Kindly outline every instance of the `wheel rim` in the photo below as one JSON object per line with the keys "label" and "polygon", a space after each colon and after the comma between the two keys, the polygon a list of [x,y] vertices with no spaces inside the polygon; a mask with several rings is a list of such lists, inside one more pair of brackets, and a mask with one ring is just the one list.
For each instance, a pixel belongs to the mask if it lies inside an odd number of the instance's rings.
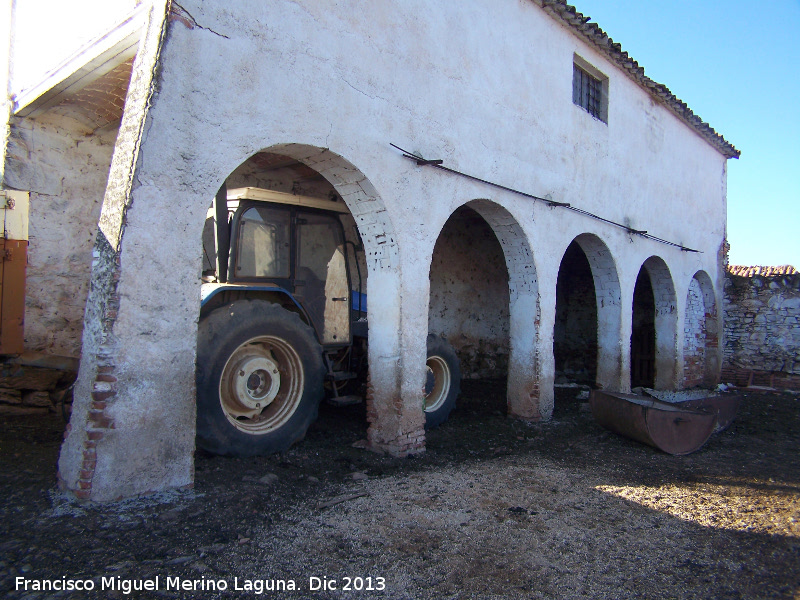
{"label": "wheel rim", "polygon": [[276,430],[286,423],[296,411],[302,398],[304,386],[304,374],[301,359],[292,346],[283,339],[273,336],[259,336],[240,345],[231,355],[224,366],[220,380],[219,393],[221,407],[228,421],[242,432],[253,435],[262,435]]}
{"label": "wheel rim", "polygon": [[440,408],[447,398],[451,385],[451,375],[450,370],[445,360],[438,356],[431,356],[426,360],[427,373],[425,386],[425,390],[424,408],[425,412],[432,412]]}

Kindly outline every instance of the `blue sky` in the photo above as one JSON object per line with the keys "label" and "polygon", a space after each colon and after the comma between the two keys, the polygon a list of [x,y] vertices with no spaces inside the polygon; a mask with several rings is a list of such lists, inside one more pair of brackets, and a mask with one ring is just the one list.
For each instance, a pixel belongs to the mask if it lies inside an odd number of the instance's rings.
{"label": "blue sky", "polygon": [[731,245],[730,264],[767,265],[791,264],[800,270],[800,75],[796,72],[800,61],[800,0],[777,0],[767,3],[738,0],[672,0],[668,2],[633,0],[574,0],[571,4],[595,22],[642,66],[649,77],[665,85],[698,115],[742,152],[741,158],[728,160],[728,238]]}

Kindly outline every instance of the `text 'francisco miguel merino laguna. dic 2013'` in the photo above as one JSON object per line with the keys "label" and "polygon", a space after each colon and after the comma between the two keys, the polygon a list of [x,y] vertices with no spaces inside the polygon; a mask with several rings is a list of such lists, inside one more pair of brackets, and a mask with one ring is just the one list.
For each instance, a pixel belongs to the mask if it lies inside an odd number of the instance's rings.
{"label": "text 'francisco miguel merino laguna. dic 2013'", "polygon": [[[105,577],[90,579],[72,579],[65,577],[53,579],[30,579],[20,576],[15,579],[16,590],[37,591],[87,591],[98,590],[117,591],[127,594],[136,591],[241,591],[259,594],[275,591],[292,591],[301,589],[295,579],[242,579],[234,577],[232,583],[226,579],[184,579],[180,577],[157,577],[146,579],[124,579],[120,577]],[[348,591],[385,591],[385,577],[344,577],[340,580],[326,577],[309,577],[307,590],[312,591],[329,591],[333,590]]]}

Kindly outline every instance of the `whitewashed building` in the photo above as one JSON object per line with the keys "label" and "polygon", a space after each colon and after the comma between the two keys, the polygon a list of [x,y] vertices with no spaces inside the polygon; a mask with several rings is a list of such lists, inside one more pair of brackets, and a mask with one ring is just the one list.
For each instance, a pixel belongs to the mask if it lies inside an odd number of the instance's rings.
{"label": "whitewashed building", "polygon": [[80,497],[99,501],[192,484],[195,441],[195,358],[203,262],[202,233],[209,206],[220,187],[255,186],[343,201],[364,246],[369,314],[369,444],[400,456],[425,450],[425,417],[420,403],[428,332],[446,336],[459,354],[465,377],[507,376],[508,415],[529,420],[549,419],[557,377],[621,392],[639,384],[672,389],[717,382],[721,366],[721,309],[726,239],[726,161],[740,153],[644,70],[598,27],[562,0],[314,2],[312,0],[155,1],[139,5],[116,27],[88,44],[39,84],[20,91],[11,77],[2,187],[31,192],[25,319],[25,351],[81,359],[74,406],[59,465],[61,483]]}

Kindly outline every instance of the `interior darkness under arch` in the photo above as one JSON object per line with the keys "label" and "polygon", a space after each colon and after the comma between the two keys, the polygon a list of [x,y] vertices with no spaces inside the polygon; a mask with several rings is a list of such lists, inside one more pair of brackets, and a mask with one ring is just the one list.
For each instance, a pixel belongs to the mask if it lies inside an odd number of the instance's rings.
{"label": "interior darkness under arch", "polygon": [[572,242],[567,249],[561,263],[556,288],[556,315],[553,340],[556,376],[556,383],[576,383],[594,386],[597,373],[598,335],[597,306],[593,276],[588,259],[578,243]]}
{"label": "interior darkness under arch", "polygon": [[655,382],[656,335],[655,330],[655,300],[650,277],[646,269],[642,267],[637,277],[634,292],[632,322],[631,347],[631,387],[655,387]]}

